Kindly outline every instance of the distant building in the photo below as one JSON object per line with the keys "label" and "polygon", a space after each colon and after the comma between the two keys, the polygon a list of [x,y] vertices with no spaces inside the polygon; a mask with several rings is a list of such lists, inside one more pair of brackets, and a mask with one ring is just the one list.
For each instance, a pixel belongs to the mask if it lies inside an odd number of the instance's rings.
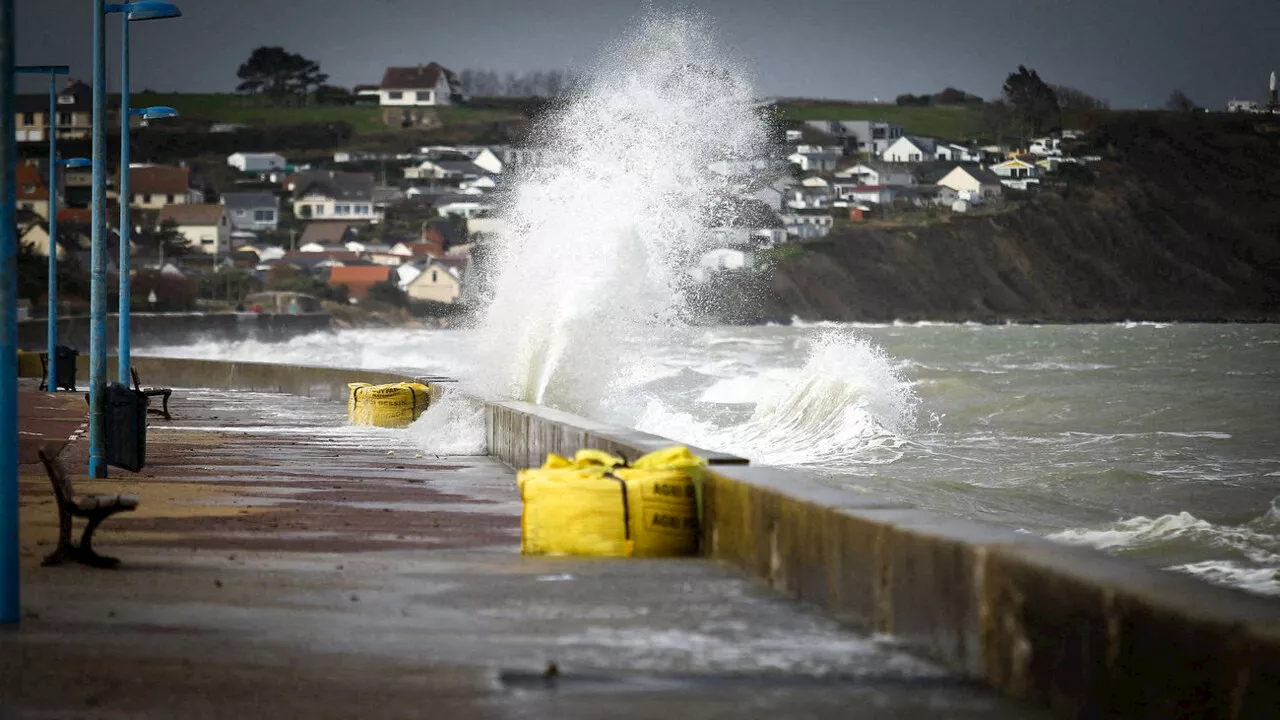
{"label": "distant building", "polygon": [[268,193],[224,193],[221,197],[222,204],[226,207],[233,229],[252,232],[277,229],[279,217],[279,200],[275,195]]}
{"label": "distant building", "polygon": [[903,126],[883,121],[861,120],[813,120],[806,122],[806,126],[837,139],[844,149],[845,154],[866,153],[876,156],[882,155],[889,145],[904,135]]}
{"label": "distant building", "polygon": [[934,160],[937,155],[937,141],[931,138],[916,136],[903,136],[889,145],[882,154],[882,159],[887,162],[898,163],[920,163]]}
{"label": "distant building", "polygon": [[374,205],[375,183],[372,173],[345,173],[330,171],[306,171],[291,176],[286,183],[286,187],[292,194],[294,216],[304,220],[337,220],[379,222],[381,218]]}
{"label": "distant building", "polygon": [[978,200],[988,200],[1000,197],[1003,186],[1000,177],[989,170],[973,167],[957,166],[936,183],[941,188],[950,188],[958,194],[959,199],[967,201]]}
{"label": "distant building", "polygon": [[387,67],[381,83],[376,89],[360,89],[358,95],[376,95],[382,107],[418,107],[451,105],[454,94],[460,94],[461,89],[454,74],[435,62],[414,67]]}
{"label": "distant building", "polygon": [[190,169],[185,167],[151,166],[151,167],[130,167],[130,190],[133,207],[154,210],[174,205],[203,203],[205,193],[193,187]]}
{"label": "distant building", "polygon": [[204,254],[215,256],[228,252],[230,248],[230,224],[224,206],[216,204],[176,204],[163,207],[158,218],[158,225],[170,221],[177,225],[177,231],[189,241],[195,249]]}
{"label": "distant building", "polygon": [[285,157],[272,153],[246,153],[238,152],[229,156],[227,161],[228,165],[246,173],[259,173],[285,169],[287,163]]}
{"label": "distant building", "polygon": [[[56,97],[56,123],[59,139],[89,139],[92,127],[92,91],[90,86],[77,80],[69,80]],[[37,94],[18,95],[15,99],[16,141],[21,142],[44,142],[48,140],[49,120],[49,97],[47,91]],[[118,100],[112,103],[112,110],[118,110]]]}

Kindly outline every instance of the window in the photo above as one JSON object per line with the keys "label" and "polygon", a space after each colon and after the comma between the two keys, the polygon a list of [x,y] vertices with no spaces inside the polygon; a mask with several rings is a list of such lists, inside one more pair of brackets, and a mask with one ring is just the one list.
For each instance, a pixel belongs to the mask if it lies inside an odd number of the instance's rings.
{"label": "window", "polygon": [[166,204],[174,204],[175,200],[175,196],[171,194],[167,194],[169,195],[166,195]]}
{"label": "window", "polygon": [[58,112],[58,124],[70,126],[75,124],[74,119],[74,114],[69,112]]}
{"label": "window", "polygon": [[75,104],[75,95],[67,93],[69,94],[62,94],[58,96],[58,104],[65,105]]}
{"label": "window", "polygon": [[23,185],[23,192],[26,194],[31,194],[35,193],[36,189],[36,185]]}
{"label": "window", "polygon": [[351,214],[351,205],[339,204],[335,206],[335,215],[347,215]]}
{"label": "window", "polygon": [[320,217],[324,216],[325,212],[325,206],[322,204],[316,204],[312,206],[313,208],[313,212],[316,217]]}
{"label": "window", "polygon": [[34,211],[34,203],[20,203],[20,209],[28,211]]}
{"label": "window", "polygon": [[23,114],[23,126],[31,126],[35,125],[35,113],[29,112]]}
{"label": "window", "polygon": [[273,210],[255,210],[253,218],[255,222],[264,223],[271,223],[276,221],[276,212]]}
{"label": "window", "polygon": [[370,206],[366,205],[355,205],[355,214],[360,215],[366,215],[370,214]]}
{"label": "window", "polygon": [[438,282],[438,271],[434,270],[432,272],[432,283],[434,283]]}
{"label": "window", "polygon": [[388,100],[401,100],[403,97],[403,93],[399,91],[388,91],[387,96]]}
{"label": "window", "polygon": [[434,91],[428,91],[421,94],[420,98],[423,102],[430,103],[434,102]]}
{"label": "window", "polygon": [[202,245],[216,245],[216,239],[206,237],[202,237],[201,242]]}

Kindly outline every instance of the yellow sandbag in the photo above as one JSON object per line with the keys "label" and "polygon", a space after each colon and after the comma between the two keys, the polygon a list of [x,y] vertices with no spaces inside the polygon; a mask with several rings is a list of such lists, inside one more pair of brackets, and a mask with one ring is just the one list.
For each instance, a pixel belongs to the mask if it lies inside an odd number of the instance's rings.
{"label": "yellow sandbag", "polygon": [[33,377],[37,378],[44,376],[43,366],[41,359],[41,353],[18,350],[17,363],[17,373],[18,377]]}
{"label": "yellow sandbag", "polygon": [[698,547],[698,512],[695,473],[706,462],[680,447],[643,457],[644,467],[613,467],[623,461],[596,450],[579,451],[572,462],[560,456],[549,456],[544,468],[519,471],[518,481],[524,506],[522,517],[522,552],[526,554],[548,554],[635,557],[694,555]]}
{"label": "yellow sandbag", "polygon": [[398,428],[406,427],[419,417],[427,407],[429,399],[429,386],[419,383],[399,383],[380,385],[372,385],[365,383],[348,383],[349,393],[348,411],[351,424]]}

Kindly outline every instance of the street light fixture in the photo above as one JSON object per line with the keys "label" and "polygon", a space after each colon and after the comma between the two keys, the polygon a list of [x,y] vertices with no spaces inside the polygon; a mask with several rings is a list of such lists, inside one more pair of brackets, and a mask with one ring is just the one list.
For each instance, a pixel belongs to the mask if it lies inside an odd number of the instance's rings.
{"label": "street light fixture", "polygon": [[[107,300],[106,283],[106,17],[109,13],[122,14],[122,120],[121,197],[127,198],[128,172],[129,22],[179,17],[182,12],[172,3],[147,0],[127,4],[108,3],[103,0],[93,0],[93,112],[92,116],[93,160],[90,358],[89,477],[104,478],[108,475],[105,451],[105,401],[107,354],[106,311]],[[121,305],[128,310],[128,230],[130,226],[126,201],[122,203],[120,275],[121,281]],[[123,384],[128,384],[127,313],[121,313],[120,328],[122,338],[120,376]]]}
{"label": "street light fixture", "polygon": [[57,93],[56,76],[69,74],[69,66],[17,66],[14,71],[19,74],[47,74],[49,78],[49,109],[47,117],[49,140],[49,157],[48,180],[49,193],[48,214],[48,226],[50,241],[50,250],[48,262],[47,321],[47,371],[46,386],[50,392],[56,392],[57,362],[56,352],[57,338],[57,270],[56,247],[57,230],[56,187],[56,169],[59,163],[57,159]]}
{"label": "street light fixture", "polygon": [[178,116],[177,111],[170,107],[160,106],[137,109],[130,109],[130,22],[136,22],[181,17],[182,13],[176,5],[158,0],[143,0],[138,2],[106,5],[106,14],[119,13],[122,17],[121,114],[120,197],[119,250],[118,254],[119,278],[117,366],[119,383],[126,386],[130,383],[131,349],[131,243],[132,221],[130,215],[131,196],[130,179],[130,117],[140,117],[144,121]]}

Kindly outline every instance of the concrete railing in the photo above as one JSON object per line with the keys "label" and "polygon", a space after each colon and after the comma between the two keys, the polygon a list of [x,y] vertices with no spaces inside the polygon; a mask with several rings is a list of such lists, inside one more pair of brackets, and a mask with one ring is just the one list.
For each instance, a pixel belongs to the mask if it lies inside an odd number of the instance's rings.
{"label": "concrete railing", "polygon": [[[912,649],[966,676],[1071,718],[1272,718],[1280,715],[1280,601],[1215,586],[1088,549],[1066,546],[1000,527],[940,516],[833,486],[814,473],[752,465],[732,456],[705,452],[713,465],[704,489],[703,528],[705,554],[736,565],[796,599],[819,606],[833,617],[868,631],[890,633]],[[490,454],[517,467],[538,465],[549,451],[567,455],[583,447],[608,450],[631,459],[673,441],[525,403],[474,401],[484,405]],[[415,379],[393,373],[201,360],[138,358],[134,361],[147,384],[286,392],[335,399],[345,398],[348,381],[379,383]]]}

